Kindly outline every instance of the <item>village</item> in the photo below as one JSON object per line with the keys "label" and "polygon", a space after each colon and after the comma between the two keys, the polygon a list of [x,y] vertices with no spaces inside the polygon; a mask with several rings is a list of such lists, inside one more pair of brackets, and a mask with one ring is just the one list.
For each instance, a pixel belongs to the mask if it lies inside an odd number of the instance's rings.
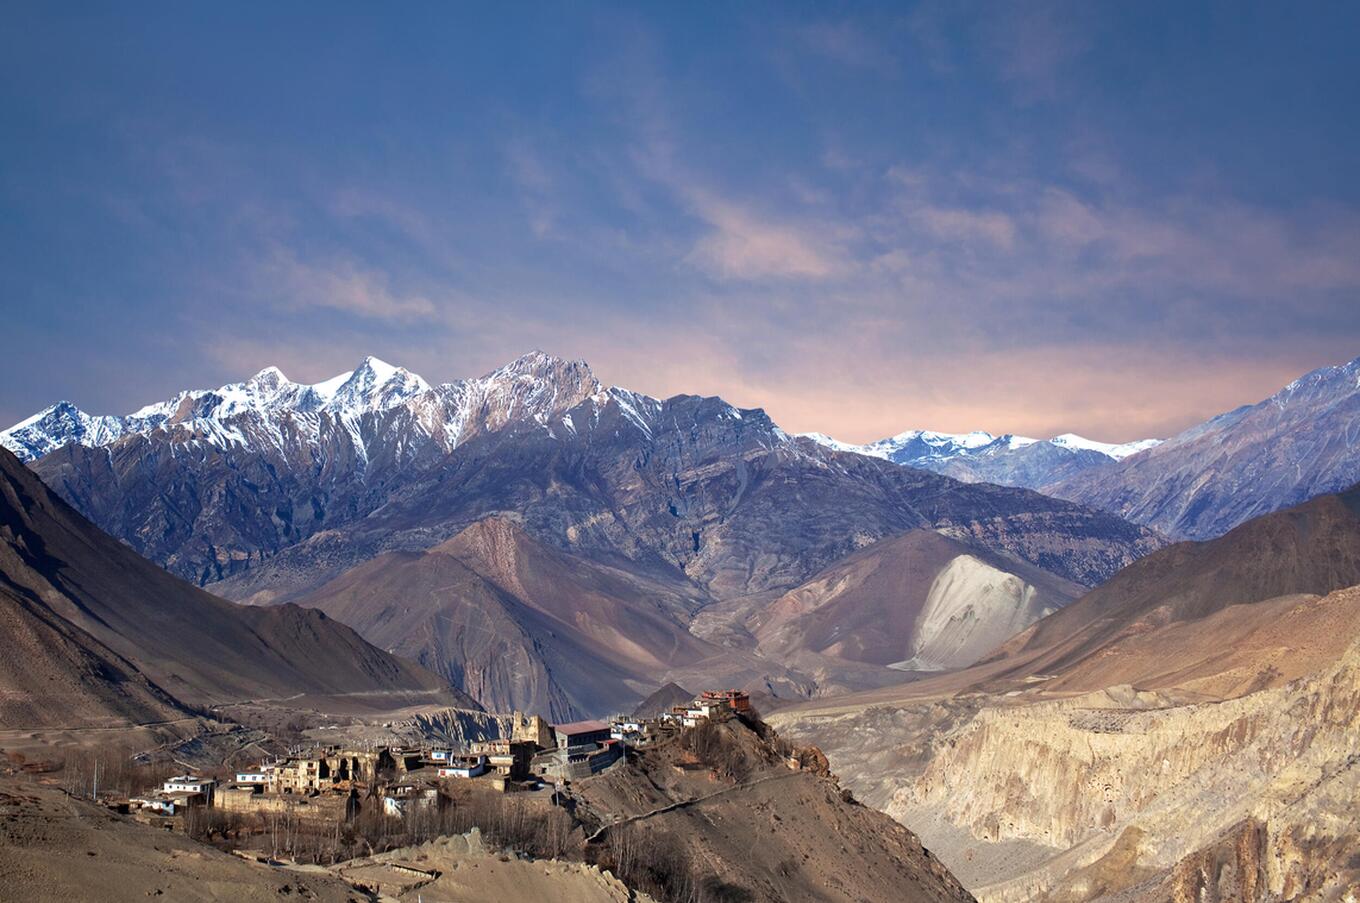
{"label": "village", "polygon": [[688,703],[674,706],[652,717],[618,716],[609,719],[550,724],[539,715],[513,715],[511,736],[472,742],[465,749],[436,744],[419,746],[371,745],[363,749],[329,744],[291,750],[287,754],[238,770],[228,781],[200,774],[183,774],[168,778],[155,792],[109,803],[122,811],[171,827],[185,816],[203,810],[236,815],[283,813],[305,820],[335,822],[355,819],[361,812],[400,818],[447,806],[458,788],[500,794],[565,788],[571,783],[603,772],[623,760],[629,748],[646,748],[676,735],[684,729],[752,712],[748,694],[737,690],[704,691]]}

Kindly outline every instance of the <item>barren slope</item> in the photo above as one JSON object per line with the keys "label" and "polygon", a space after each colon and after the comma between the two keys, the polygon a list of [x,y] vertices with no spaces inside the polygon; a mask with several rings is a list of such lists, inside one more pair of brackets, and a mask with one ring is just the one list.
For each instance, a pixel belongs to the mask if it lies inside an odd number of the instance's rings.
{"label": "barren slope", "polygon": [[67,622],[17,588],[8,585],[0,573],[0,619],[4,624],[3,653],[0,657],[0,726],[18,728],[96,726],[164,721],[188,715],[182,705],[148,681],[131,662],[125,660],[91,636]]}
{"label": "barren slope", "polygon": [[[558,903],[653,903],[651,896],[631,891],[616,878],[589,864],[551,859],[528,860],[509,856],[485,844],[479,830],[442,837],[430,842],[340,864],[331,870],[355,883],[370,887],[381,886],[386,896],[411,903],[427,900],[451,900],[460,903],[500,903],[519,900]],[[432,881],[418,873],[402,872],[402,867],[441,873]]]}
{"label": "barren slope", "polygon": [[493,518],[476,524],[454,538],[424,552],[389,553],[351,570],[301,601],[356,628],[371,641],[418,662],[444,676],[490,709],[535,711],[561,718],[629,709],[664,670],[702,660],[718,651],[689,633],[681,620],[693,602],[682,586],[667,585],[586,561],[540,544],[506,519]]}
{"label": "barren slope", "polygon": [[[58,499],[8,452],[0,450],[0,569],[9,597],[21,599],[31,612],[69,638],[88,634],[98,645],[84,644],[86,652],[101,647],[117,659],[131,664],[168,695],[191,704],[301,695],[342,696],[391,708],[398,701],[444,701],[449,704],[471,704],[434,675],[371,646],[350,629],[316,612],[288,606],[271,609],[247,608],[219,599],[166,573],[94,527]],[[16,631],[3,634],[6,655],[19,656],[23,635]],[[117,679],[115,672],[92,674],[97,682]],[[72,658],[68,648],[66,664],[86,668]]]}
{"label": "barren slope", "polygon": [[[1005,672],[1012,674],[1063,674],[1085,660],[1097,657],[1106,646],[1167,624],[1203,618],[1226,607],[1301,593],[1321,594],[1360,583],[1360,488],[1337,495],[1321,496],[1296,507],[1255,519],[1212,541],[1173,545],[1129,566],[1105,584],[1008,642],[998,654],[1017,663]],[[1215,646],[1206,636],[1207,649]]]}
{"label": "barren slope", "polygon": [[32,901],[98,900],[113,903],[142,903],[151,898],[179,901],[219,901],[307,899],[338,902],[358,899],[358,895],[343,881],[327,874],[300,874],[255,864],[197,843],[181,834],[141,824],[112,814],[102,807],[70,798],[58,790],[21,779],[0,778],[0,886],[6,899]]}
{"label": "barren slope", "polygon": [[878,812],[856,803],[831,777],[812,770],[790,771],[774,746],[772,733],[765,740],[738,720],[707,726],[694,742],[677,741],[630,755],[628,762],[572,787],[585,807],[577,812],[608,825],[596,840],[597,857],[606,862],[635,852],[662,873],[682,874],[709,899],[747,900],[756,903],[795,901],[964,901],[973,899],[910,831]]}

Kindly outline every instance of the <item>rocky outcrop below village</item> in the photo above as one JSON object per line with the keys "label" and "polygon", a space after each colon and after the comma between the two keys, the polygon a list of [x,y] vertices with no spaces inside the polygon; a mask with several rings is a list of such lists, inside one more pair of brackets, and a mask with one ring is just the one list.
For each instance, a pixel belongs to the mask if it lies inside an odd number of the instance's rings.
{"label": "rocky outcrop below village", "polygon": [[[913,828],[982,900],[1097,900],[1118,892],[1130,899],[1164,900],[1329,898],[1360,886],[1360,867],[1352,853],[1360,844],[1352,809],[1360,784],[1360,757],[1354,741],[1360,728],[1360,643],[1312,674],[1225,699],[1196,701],[1185,693],[1115,687],[1070,698],[1036,701],[1014,698],[939,700],[897,710],[881,707],[815,716],[787,715],[773,719],[788,733],[828,740],[831,761],[848,785],[876,795],[888,813]],[[1309,603],[1353,614],[1360,605],[1360,588]],[[880,743],[879,758],[840,756],[839,745],[862,745],[861,727]]]}
{"label": "rocky outcrop below village", "polygon": [[1282,686],[1215,703],[1174,705],[1154,694],[1104,692],[1093,697],[1014,708],[986,708],[941,747],[922,775],[893,795],[886,811],[908,824],[923,812],[942,812],[971,838],[994,842],[1023,841],[1067,852],[1036,872],[978,889],[983,899],[1018,900],[1062,884],[1064,873],[1106,857],[1126,830],[1138,830],[1137,865],[1169,871],[1202,848],[1212,848],[1246,818],[1261,824],[1248,845],[1258,850],[1264,888],[1283,899],[1322,889],[1319,882],[1347,881],[1333,870],[1349,865],[1349,882],[1360,881],[1360,869],[1336,853],[1360,844],[1354,821],[1340,801],[1360,792],[1360,761],[1354,740],[1360,725],[1360,645],[1326,672]]}

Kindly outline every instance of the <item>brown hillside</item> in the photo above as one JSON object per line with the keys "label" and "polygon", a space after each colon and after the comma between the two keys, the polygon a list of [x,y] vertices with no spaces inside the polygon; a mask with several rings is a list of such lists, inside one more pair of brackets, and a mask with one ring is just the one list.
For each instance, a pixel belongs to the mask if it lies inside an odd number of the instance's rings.
{"label": "brown hillside", "polygon": [[[700,726],[663,745],[631,754],[627,762],[571,788],[579,800],[578,816],[598,818],[606,826],[592,839],[590,856],[661,899],[745,900],[751,903],[785,903],[789,901],[968,901],[974,899],[911,832],[882,813],[855,802],[831,776],[811,770],[792,770],[784,763],[788,747],[763,724],[736,719]],[[813,750],[807,759],[821,758]]]}
{"label": "brown hillside", "polygon": [[165,721],[188,715],[179,703],[150,683],[136,668],[93,637],[61,619],[25,593],[7,585],[0,574],[0,618],[5,623],[4,654],[0,656],[0,725],[17,729],[75,725],[100,727],[120,724]]}
{"label": "brown hillside", "polygon": [[391,552],[350,570],[301,601],[303,605],[318,608],[359,631],[372,642],[420,662],[464,689],[489,709],[537,711],[561,718],[631,709],[641,694],[636,687],[655,686],[657,676],[666,669],[696,662],[712,654],[712,647],[690,634],[682,622],[688,599],[675,589],[543,546],[506,519],[488,518],[426,552]]}
{"label": "brown hillside", "polygon": [[[300,696],[343,697],[356,704],[432,701],[469,705],[434,675],[371,646],[350,629],[318,613],[287,605],[272,609],[247,608],[219,599],[170,575],[95,528],[53,494],[8,452],[0,449],[0,569],[8,597],[25,605],[32,625],[45,623],[48,637],[58,633],[66,638],[65,651],[46,659],[45,665],[83,684],[86,693],[107,694],[112,683],[146,699],[147,690],[126,671],[133,667],[159,688],[162,705],[166,696],[192,704]],[[18,644],[37,641],[33,625],[26,637],[16,630],[4,633],[5,655],[16,659],[24,655]],[[109,668],[90,670],[91,655]]]}
{"label": "brown hillside", "polygon": [[[1026,673],[1061,674],[1081,666],[1088,674],[1093,666],[1088,660],[1097,655],[1108,657],[1113,646],[1128,646],[1135,638],[1175,624],[1197,621],[1220,612],[1225,614],[1204,626],[1222,631],[1229,620],[1259,621],[1263,613],[1251,610],[1253,603],[1300,594],[1321,595],[1360,583],[1360,488],[1343,494],[1321,496],[1294,508],[1253,519],[1217,539],[1199,543],[1182,543],[1159,551],[1133,564],[1075,603],[1041,621],[1000,649],[1001,656],[1015,659]],[[1205,652],[1223,649],[1207,632],[1202,647]],[[1223,612],[1237,605],[1237,612]]]}

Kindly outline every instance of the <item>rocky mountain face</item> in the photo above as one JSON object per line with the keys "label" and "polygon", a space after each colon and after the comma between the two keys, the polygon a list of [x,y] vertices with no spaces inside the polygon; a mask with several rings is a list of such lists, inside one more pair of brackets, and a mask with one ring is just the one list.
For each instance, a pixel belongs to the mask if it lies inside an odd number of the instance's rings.
{"label": "rocky mountain face", "polygon": [[98,530],[53,494],[9,452],[0,449],[0,602],[11,619],[0,638],[1,716],[9,726],[61,723],[70,728],[74,716],[87,715],[96,721],[149,721],[183,712],[185,706],[282,697],[346,697],[354,706],[436,702],[467,706],[474,704],[433,674],[371,646],[350,628],[316,611],[289,605],[269,609],[238,607],[173,577]]}
{"label": "rocky mountain face", "polygon": [[1144,440],[1115,446],[1068,434],[1045,441],[977,432],[957,435],[914,430],[867,445],[850,445],[816,433],[809,436],[834,449],[869,455],[965,480],[1024,487],[1114,513],[1175,538],[1210,539],[1253,517],[1291,506],[1317,495],[1341,490],[1360,479],[1360,358],[1342,366],[1318,368],[1264,401],[1226,413],[1164,441]]}
{"label": "rocky mountain face", "polygon": [[1203,539],[1218,535],[1251,518],[1298,503],[1321,493],[1335,492],[1360,480],[1360,358],[1341,366],[1321,368],[1305,375],[1266,400],[1221,415],[1114,466],[1076,475],[1045,487],[1047,492],[1119,514],[1172,536]]}
{"label": "rocky mountain face", "polygon": [[[947,820],[965,831],[975,855],[995,844],[1036,844],[1059,852],[1033,871],[973,887],[981,899],[1033,899],[1038,886],[1052,899],[1091,899],[1130,891],[1138,877],[1161,876],[1162,893],[1178,886],[1191,892],[1181,899],[1204,899],[1244,864],[1255,885],[1218,899],[1341,899],[1360,882],[1360,871],[1351,853],[1360,843],[1360,829],[1347,802],[1360,792],[1352,737],[1360,724],[1360,644],[1353,643],[1360,624],[1360,590],[1351,589],[1312,602],[1319,612],[1289,618],[1289,626],[1304,629],[1345,628],[1353,642],[1322,667],[1300,678],[1222,700],[1192,701],[1188,695],[1110,689],[1104,693],[1013,708],[988,706],[938,750],[923,773],[896,792],[887,811],[914,824],[948,811]],[[1243,821],[1257,825],[1256,831],[1242,832]],[[1140,899],[1169,899],[1151,892]]]}
{"label": "rocky mountain face", "polygon": [[[761,655],[746,618],[847,555],[911,530],[934,530],[979,551],[1091,586],[1162,543],[1156,534],[1106,514],[1022,490],[964,482],[790,437],[758,409],[738,409],[717,398],[679,396],[664,401],[601,385],[585,365],[534,353],[478,379],[431,387],[412,373],[369,359],[353,372],[310,387],[289,382],[276,369],[211,392],[188,392],[115,421],[72,418],[55,409],[6,433],[5,441],[41,456],[31,464],[47,483],[89,517],[152,560],[231,599],[266,605],[302,599],[331,611],[383,646],[412,655],[495,704],[532,702],[563,713],[604,691],[596,674],[636,689],[635,701],[665,680],[749,680],[780,693],[810,693],[817,682]],[[625,621],[612,625],[600,609],[584,624],[579,611],[550,610],[547,592],[524,590],[525,573],[597,576]],[[398,583],[450,617],[442,632],[411,608],[398,617],[381,587]],[[650,663],[620,637],[645,625],[669,659]],[[845,686],[871,686],[893,677],[880,665],[845,659],[863,672]],[[485,525],[510,525],[523,542],[490,543]],[[498,625],[483,642],[447,629],[486,623]],[[510,673],[522,674],[527,699],[510,690]],[[595,662],[607,651],[608,667],[574,668],[569,662]],[[729,651],[724,661],[706,653],[716,644]],[[467,554],[479,534],[486,554]],[[1020,621],[1041,611],[1025,603]]]}
{"label": "rocky mountain face", "polygon": [[984,482],[1041,490],[1054,483],[1083,472],[1100,469],[1159,444],[1161,440],[1149,439],[1120,444],[1101,443],[1070,433],[1042,440],[1007,434],[999,437],[982,431],[965,434],[951,434],[919,430],[911,430],[892,437],[864,445],[844,443],[821,434],[807,434],[808,438],[834,449],[877,457],[899,464],[947,475],[966,482]]}
{"label": "rocky mountain face", "polygon": [[28,458],[46,481],[96,523],[173,572],[203,586],[250,567],[282,549],[338,524],[347,523],[380,507],[401,484],[441,463],[449,451],[473,436],[518,420],[541,423],[601,389],[584,367],[531,354],[483,378],[432,388],[411,373],[369,357],[357,369],[316,385],[294,384],[272,367],[244,382],[209,391],[189,391],[121,418],[90,417],[63,402],[0,435],[0,442]]}
{"label": "rocky mountain face", "polygon": [[883,536],[924,525],[961,533],[1082,582],[1094,583],[1158,543],[1153,534],[1049,500],[902,472],[789,437],[758,410],[739,410],[716,398],[681,396],[662,401],[599,385],[585,365],[533,353],[484,377],[432,388],[406,371],[369,360],[354,372],[312,387],[290,383],[272,368],[239,385],[178,396],[78,438],[37,432],[46,416],[6,432],[6,444],[47,453],[32,464],[44,480],[93,520],[157,563],[204,586],[230,580],[291,549],[293,561],[279,564],[291,577],[229,582],[220,590],[238,597],[265,581],[274,597],[310,587],[291,586],[299,557],[331,557],[341,530],[351,565],[393,548],[428,548],[491,512],[518,512],[529,532],[552,544],[681,570],[715,595],[756,592],[793,584],[836,558]]}
{"label": "rocky mountain face", "polygon": [[1360,489],[1252,520],[1214,541],[1174,545],[1148,556],[1079,600],[1041,620],[971,668],[910,684],[796,706],[770,718],[784,733],[822,746],[843,778],[864,797],[912,826],[981,900],[1161,899],[1178,887],[1195,899],[1230,898],[1249,865],[1255,901],[1340,893],[1360,879],[1350,854],[1360,835],[1342,800],[1360,790],[1351,735],[1360,707]]}
{"label": "rocky mountain face", "polygon": [[352,626],[374,642],[439,673],[494,710],[540,712],[560,721],[623,710],[666,669],[698,662],[721,651],[688,632],[688,614],[699,604],[691,586],[666,583],[576,557],[538,543],[510,520],[493,517],[474,524],[451,539],[423,552],[389,552],[357,567],[301,600]]}

